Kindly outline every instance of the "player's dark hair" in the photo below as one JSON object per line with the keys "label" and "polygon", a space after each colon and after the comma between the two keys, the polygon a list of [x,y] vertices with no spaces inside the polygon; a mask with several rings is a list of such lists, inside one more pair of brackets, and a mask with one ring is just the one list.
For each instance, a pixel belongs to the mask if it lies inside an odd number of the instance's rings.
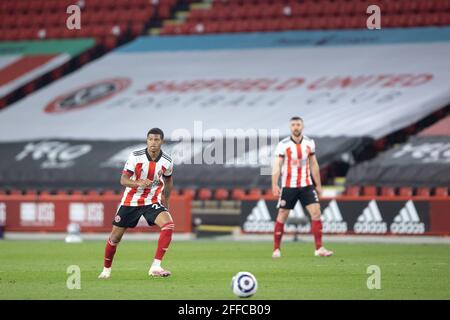
{"label": "player's dark hair", "polygon": [[291,117],[290,121],[292,121],[299,120],[303,122],[303,119],[302,118],[297,116],[292,116],[294,117]]}
{"label": "player's dark hair", "polygon": [[162,140],[164,139],[164,135],[163,131],[159,128],[153,128],[149,130],[147,134],[147,138],[150,134],[156,134],[160,135],[160,136]]}

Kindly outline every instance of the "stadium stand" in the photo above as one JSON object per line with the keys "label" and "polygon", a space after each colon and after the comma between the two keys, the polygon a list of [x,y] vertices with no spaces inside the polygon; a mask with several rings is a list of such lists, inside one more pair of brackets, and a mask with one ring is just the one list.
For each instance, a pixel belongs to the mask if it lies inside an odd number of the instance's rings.
{"label": "stadium stand", "polygon": [[409,138],[407,142],[379,154],[372,160],[364,162],[350,168],[347,177],[347,192],[356,185],[369,184],[373,186],[363,186],[364,190],[371,189],[370,195],[377,195],[374,185],[381,187],[381,195],[393,195],[393,188],[399,188],[398,195],[403,196],[427,196],[431,195],[442,196],[448,195],[449,181],[450,181],[449,168],[450,133],[449,129],[450,121],[450,115],[421,131],[416,135]]}
{"label": "stadium stand", "polygon": [[[61,47],[79,47],[76,52],[64,48],[51,53],[60,58],[65,54],[64,63],[53,68],[44,68],[44,53],[34,52],[32,57],[22,56],[20,62],[31,61],[21,73],[9,60],[0,61],[0,108],[19,100],[10,117],[0,118],[3,123],[16,119],[20,113],[14,114],[17,108],[28,106],[29,101],[21,98],[52,82],[57,86],[50,96],[56,97],[84,81],[93,77],[81,73],[70,86],[61,77],[85,65],[95,73],[96,62],[90,62],[118,46],[121,48],[104,57],[108,64],[128,50],[138,52],[147,41],[151,45],[168,40],[164,37],[149,39],[142,37],[128,46],[122,46],[142,34],[191,35],[185,42],[206,43],[214,38],[198,39],[194,35],[221,33],[266,32],[268,37],[273,37],[273,31],[300,30],[315,30],[362,29],[366,27],[368,1],[318,0],[295,1],[249,0],[222,0],[212,1],[164,0],[70,1],[66,0],[32,1],[18,1],[4,0],[0,6],[0,54],[9,51],[1,49],[17,46],[42,46],[48,48],[49,44],[64,43]],[[355,110],[348,110],[348,122],[354,123],[355,137],[343,137],[344,129],[326,133],[326,137],[316,133],[331,127],[327,124],[320,128],[308,127],[321,148],[318,152],[322,167],[322,178],[327,181],[346,172],[354,163],[373,158],[396,143],[402,142],[417,132],[419,120],[428,115],[440,112],[447,101],[440,99],[444,104],[431,103],[425,113],[417,115],[384,132],[364,122],[370,115],[359,116]],[[252,167],[231,168],[203,167],[205,179],[193,184],[195,173],[181,167],[180,171],[184,177],[179,182],[184,194],[206,201],[214,199],[218,201],[237,200],[249,195],[260,196],[265,195],[270,196],[267,179],[250,180],[259,170]],[[383,13],[383,28],[409,28],[439,26],[444,30],[450,23],[450,0],[436,1],[378,1]],[[82,181],[74,178],[90,175],[82,170],[64,180],[57,185],[46,183],[55,177],[51,174],[31,173],[22,175],[36,180],[18,181],[8,180],[11,175],[3,172],[3,192],[10,194],[116,194],[120,192],[114,179],[104,180],[97,185],[91,181]],[[350,196],[365,195],[448,195],[448,188],[438,183],[431,186],[423,186],[419,183],[409,186],[399,183],[392,185],[369,180],[362,184],[349,173],[345,194]],[[83,28],[79,30],[69,30],[65,27],[67,16],[66,9],[71,3],[81,7]],[[15,136],[1,140],[2,148],[15,155],[25,148],[32,138]],[[69,140],[60,139],[60,145],[71,144],[74,138],[81,145],[91,144],[82,137],[68,133]],[[16,72],[14,80],[24,77],[13,89],[3,90],[11,79],[7,66]],[[434,126],[411,138],[412,143],[425,135],[432,139],[447,139],[432,137],[426,133],[438,130]],[[119,165],[111,162],[103,175],[112,177]],[[126,149],[124,144],[109,148],[109,154],[117,154]],[[284,40],[304,36],[300,33],[283,33]],[[450,127],[448,117],[440,122],[441,131]],[[99,149],[95,146],[90,154],[100,154],[107,149]],[[38,139],[58,138],[58,135],[42,136],[36,135]],[[177,65],[173,72],[186,71],[181,65]],[[43,127],[50,127],[48,123],[41,127],[37,126],[36,131],[44,132]],[[249,38],[236,39],[237,44],[246,42]],[[88,47],[80,44],[84,42],[96,41]],[[138,144],[137,136],[127,138]],[[10,160],[3,159],[5,167],[11,164]],[[6,125],[2,136],[11,129]],[[49,102],[41,100],[41,108]],[[55,132],[63,132],[61,128],[55,127]],[[49,91],[41,91],[41,95],[48,95]],[[22,190],[25,181],[29,187]],[[206,63],[203,67],[207,69],[211,66]],[[239,177],[230,179],[237,172]],[[105,137],[96,137],[100,142]],[[207,180],[209,187],[203,187]],[[225,74],[217,74],[224,79]],[[122,74],[118,69],[115,74]]]}
{"label": "stadium stand", "polygon": [[[290,30],[345,29],[357,29],[366,28],[366,14],[367,7],[374,3],[369,1],[323,0],[312,0],[300,1],[290,0],[282,1],[262,0],[252,1],[217,0],[210,3],[195,4],[191,5],[191,9],[178,21],[169,21],[164,24],[161,33],[166,35],[183,34],[200,34],[238,32],[260,32]],[[383,13],[383,27],[393,28],[399,27],[436,26],[450,25],[450,2],[446,0],[433,0],[429,1],[413,0],[389,1],[376,1]]]}
{"label": "stadium stand", "polygon": [[[0,25],[1,29],[0,40],[22,40],[64,38],[92,37],[105,42],[114,47],[119,38],[129,36],[134,37],[141,34],[151,19],[165,19],[170,17],[172,7],[176,4],[177,0],[160,0],[156,1],[138,0],[117,0],[113,1],[101,0],[92,1],[86,0],[73,1],[69,0],[23,1],[4,0],[0,8]],[[68,16],[66,9],[71,5],[78,5],[81,9],[82,28],[79,30],[75,29],[71,30],[65,27]]]}
{"label": "stadium stand", "polygon": [[[54,191],[64,188],[68,190],[118,190],[117,173],[131,149],[142,146],[142,133],[148,130],[147,114],[154,108],[161,119],[172,119],[163,126],[168,133],[184,127],[209,105],[215,111],[204,115],[209,125],[220,129],[245,127],[251,122],[258,128],[278,127],[282,136],[289,134],[285,122],[292,113],[297,113],[296,104],[305,103],[323,92],[339,92],[354,99],[366,89],[365,95],[377,95],[388,102],[394,89],[403,95],[400,103],[378,103],[376,99],[363,99],[357,104],[326,101],[301,112],[306,119],[308,135],[313,136],[318,146],[317,154],[322,168],[322,178],[326,184],[338,174],[346,173],[348,167],[391,146],[401,131],[403,138],[413,134],[424,117],[443,118],[442,107],[450,100],[444,82],[434,81],[435,77],[447,77],[440,72],[446,69],[447,61],[440,52],[439,41],[448,38],[448,28],[387,30],[367,43],[345,44],[348,38],[354,39],[355,35],[368,39],[365,32],[330,31],[326,34],[342,39],[344,45],[318,43],[324,34],[305,31],[270,33],[261,38],[245,35],[210,36],[168,37],[141,37],[93,62],[12,105],[0,113],[0,142],[3,156],[0,160],[3,188],[13,189],[26,185],[30,188]],[[244,158],[228,165],[177,165],[177,184],[181,189],[192,188],[193,196],[205,200],[238,199],[245,195],[261,196],[270,184],[270,176],[260,176],[261,165],[270,165],[270,159],[258,155],[247,144]],[[347,194],[379,194],[384,186],[368,181],[364,185],[348,179],[348,185],[373,186],[377,189],[348,189]],[[254,111],[245,112],[265,82],[270,84],[259,97],[259,110],[270,117],[254,117]],[[188,101],[190,87],[194,87],[200,99],[198,104],[189,109],[179,107]],[[125,111],[136,115],[132,124],[124,123],[120,133],[116,128]],[[55,160],[55,155],[70,153],[71,149],[79,152],[72,161]],[[167,138],[166,152],[179,152],[182,145]],[[239,117],[229,117],[230,101],[242,108]],[[411,68],[419,58],[427,73],[415,74]],[[274,115],[270,108],[270,103],[281,101],[286,107]],[[17,122],[25,110],[33,123]],[[372,57],[388,53],[392,60],[376,61]],[[289,42],[300,40],[309,44],[293,47]],[[380,79],[378,74],[395,70],[395,74]],[[160,108],[168,98],[173,99],[169,108]],[[246,71],[245,78],[234,72],[244,67]],[[303,56],[295,66],[288,62],[298,56]],[[341,56],[339,66],[332,62],[337,53]],[[275,80],[270,76],[274,69],[281,76]],[[231,100],[216,101],[218,93]],[[259,161],[256,165],[247,163],[251,156]],[[254,59],[255,53],[262,61],[271,60],[270,65]],[[10,171],[20,163],[20,174]],[[387,48],[384,41],[393,41],[396,45]],[[156,65],[165,67],[163,73],[154,69]],[[78,129],[81,114],[84,130]],[[367,75],[350,77],[341,67],[355,75]],[[430,57],[425,63],[421,57],[425,54]],[[203,79],[216,79],[211,85]],[[84,99],[73,99],[82,92]],[[310,47],[321,47],[310,53]],[[231,86],[224,80],[232,78]],[[68,173],[60,170],[70,166]],[[164,54],[168,50],[174,50],[170,55]],[[415,46],[416,50],[410,52],[410,46]],[[223,64],[216,64],[219,56]],[[335,164],[343,164],[338,171]],[[265,50],[270,45],[276,50]],[[360,63],[354,68],[355,58]],[[175,73],[179,80],[172,81]],[[178,116],[172,117],[175,108]],[[229,55],[223,58],[223,50]],[[310,68],[320,64],[322,68]],[[371,46],[370,53],[365,46]],[[424,89],[428,95],[421,95]]]}
{"label": "stadium stand", "polygon": [[[26,83],[22,83],[21,87],[7,94],[3,94],[1,86],[5,84],[0,82],[0,109],[18,100],[39,88],[67,74],[118,46],[123,44],[146,32],[149,27],[162,25],[162,21],[171,18],[176,8],[184,8],[193,0],[119,0],[115,1],[97,0],[55,0],[41,1],[35,0],[19,1],[5,0],[0,3],[0,54],[18,53],[17,48],[33,45],[54,46],[55,41],[62,38],[67,43],[73,39],[84,41],[88,39],[95,41],[95,45],[89,50],[74,56],[67,62],[44,75],[30,72],[36,78]],[[67,24],[68,18],[74,12],[67,9],[72,5],[80,7],[81,29],[68,29]],[[33,57],[33,62],[38,63],[37,57]],[[23,66],[25,61],[16,61]],[[11,51],[12,46],[16,47],[16,51]],[[0,61],[0,66],[4,66],[5,62]],[[26,65],[30,66],[30,61]]]}

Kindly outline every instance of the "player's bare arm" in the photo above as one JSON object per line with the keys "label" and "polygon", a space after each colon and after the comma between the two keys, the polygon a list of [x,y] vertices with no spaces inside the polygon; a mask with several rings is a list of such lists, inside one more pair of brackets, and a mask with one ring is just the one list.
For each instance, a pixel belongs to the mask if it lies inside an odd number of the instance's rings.
{"label": "player's bare arm", "polygon": [[312,177],[314,181],[315,185],[316,192],[317,192],[319,197],[321,197],[322,193],[322,188],[320,174],[320,168],[315,154],[313,154],[309,156],[309,161],[311,172]]}
{"label": "player's bare arm", "polygon": [[283,163],[283,158],[279,156],[276,156],[273,163],[272,172],[272,191],[274,196],[279,196],[281,191],[279,186],[278,183],[281,171],[282,161]]}
{"label": "player's bare arm", "polygon": [[172,176],[168,177],[163,177],[165,186],[164,189],[163,205],[168,209],[169,209],[169,205],[170,195],[173,188],[173,180]]}
{"label": "player's bare arm", "polygon": [[143,187],[148,187],[152,182],[151,180],[147,179],[132,180],[130,177],[124,174],[121,175],[120,184],[123,186],[132,188]]}

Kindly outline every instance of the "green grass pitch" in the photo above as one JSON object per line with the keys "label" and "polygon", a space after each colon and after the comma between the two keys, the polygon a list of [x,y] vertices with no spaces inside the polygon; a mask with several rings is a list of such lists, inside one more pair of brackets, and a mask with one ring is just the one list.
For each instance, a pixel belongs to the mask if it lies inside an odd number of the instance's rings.
{"label": "green grass pitch", "polygon": [[[450,299],[450,246],[446,245],[328,243],[327,246],[335,251],[335,255],[326,259],[312,256],[312,243],[285,242],[282,248],[283,258],[272,261],[271,254],[272,244],[268,242],[241,242],[206,240],[174,241],[165,258],[163,265],[174,274],[168,278],[149,278],[147,273],[157,242],[131,241],[124,239],[117,251],[113,267],[112,278],[107,280],[96,279],[102,268],[104,241],[86,241],[80,244],[68,244],[56,241],[18,241],[6,240],[0,241],[0,299],[221,299],[226,300],[237,299],[230,290],[231,277],[239,271],[251,271],[258,280],[258,292],[251,299]],[[71,265],[79,265],[81,272],[81,289],[70,290],[66,287],[67,269]],[[367,269],[368,265],[378,265],[381,270],[381,289],[368,290],[367,285]]]}

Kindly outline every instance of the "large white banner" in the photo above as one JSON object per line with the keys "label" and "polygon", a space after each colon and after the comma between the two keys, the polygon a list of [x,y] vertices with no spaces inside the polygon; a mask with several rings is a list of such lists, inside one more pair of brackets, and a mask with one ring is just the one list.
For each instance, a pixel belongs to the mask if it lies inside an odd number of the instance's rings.
{"label": "large white banner", "polygon": [[215,129],[223,133],[231,129],[244,129],[250,135],[261,130],[278,129],[281,136],[289,133],[288,118],[297,115],[305,119],[305,133],[312,136],[369,136],[378,138],[415,122],[450,102],[450,42],[432,42],[372,45],[354,45],[323,47],[294,47],[238,49],[154,51],[150,50],[123,51],[113,52],[14,104],[0,112],[0,141],[9,141],[52,138],[110,140],[143,138],[150,127],[161,127],[169,137],[173,133],[187,132],[199,138],[209,129]]}

